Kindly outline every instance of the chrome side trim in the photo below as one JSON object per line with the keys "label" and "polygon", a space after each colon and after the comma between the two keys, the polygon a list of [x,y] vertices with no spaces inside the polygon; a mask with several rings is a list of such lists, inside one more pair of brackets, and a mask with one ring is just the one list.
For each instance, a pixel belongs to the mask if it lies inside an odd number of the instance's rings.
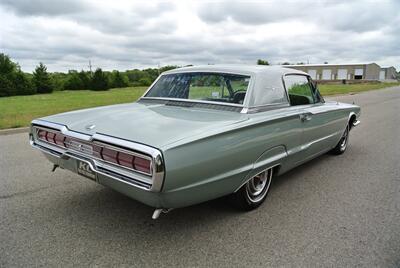
{"label": "chrome side trim", "polygon": [[287,151],[289,157],[290,156],[291,156],[307,149],[314,144],[325,140],[333,137],[342,133],[342,131],[338,131],[331,134],[330,134],[326,136],[320,138],[309,142],[293,148],[291,150]]}
{"label": "chrome side trim", "polygon": [[244,108],[241,113],[247,113],[249,114],[263,112],[278,109],[284,108],[291,107],[290,104],[286,103],[278,103],[274,104],[267,104],[265,105],[248,107],[244,112]]}
{"label": "chrome side trim", "polygon": [[[285,153],[281,153],[269,158],[259,162],[258,161],[255,165],[254,163],[253,169],[255,169],[259,168],[268,164],[268,163],[275,162],[284,158],[287,156],[286,151]],[[277,165],[275,165],[271,167],[275,167]],[[265,168],[264,171],[266,170]]]}
{"label": "chrome side trim", "polygon": [[[102,134],[96,133],[92,136],[69,130],[66,126],[42,120],[33,120],[31,125],[30,134],[30,142],[33,147],[37,148],[43,152],[61,158],[65,156],[71,157],[78,156],[80,161],[83,158],[89,159],[94,163],[96,167],[95,171],[105,176],[116,178],[116,176],[110,176],[110,175],[98,170],[97,167],[108,170],[111,172],[119,174],[124,177],[126,177],[146,183],[151,185],[146,190],[156,192],[160,192],[163,185],[165,174],[164,160],[161,152],[155,148],[129,141],[120,139]],[[119,150],[123,150],[123,148],[135,151],[141,156],[140,152],[151,156],[152,173],[151,176],[148,175],[139,171],[126,169],[96,158],[73,150],[67,149],[38,140],[35,129],[37,127],[48,128],[59,131],[64,135],[89,142],[105,144],[108,146],[120,146]],[[142,189],[144,187],[138,187]]]}
{"label": "chrome side trim", "polygon": [[231,106],[243,108],[243,105],[239,104],[223,102],[213,101],[200,100],[188,99],[175,98],[157,97],[142,97],[138,100],[157,100],[176,101],[192,103],[199,103],[210,104],[226,106]]}

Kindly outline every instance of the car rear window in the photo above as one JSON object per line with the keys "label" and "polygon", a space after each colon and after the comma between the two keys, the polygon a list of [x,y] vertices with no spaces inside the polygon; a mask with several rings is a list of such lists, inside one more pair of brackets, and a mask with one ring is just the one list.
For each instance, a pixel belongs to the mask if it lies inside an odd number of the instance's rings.
{"label": "car rear window", "polygon": [[234,74],[216,73],[180,73],[176,74],[172,74],[162,75],[147,93],[144,97],[167,98],[197,100],[219,102],[237,104],[243,104],[250,80],[250,76]]}

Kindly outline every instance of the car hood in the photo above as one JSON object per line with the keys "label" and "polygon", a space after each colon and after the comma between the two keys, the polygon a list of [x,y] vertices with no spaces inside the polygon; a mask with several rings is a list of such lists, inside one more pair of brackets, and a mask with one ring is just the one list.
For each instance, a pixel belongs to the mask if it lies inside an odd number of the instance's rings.
{"label": "car hood", "polygon": [[[103,134],[128,140],[152,146],[158,148],[162,147],[185,138],[240,122],[248,119],[247,115],[234,112],[190,107],[185,107],[171,106],[163,104],[138,103],[107,106],[69,112],[41,118],[42,120],[65,125],[71,130],[86,134],[92,135],[95,133]],[[86,127],[92,125],[96,126],[90,130]]]}

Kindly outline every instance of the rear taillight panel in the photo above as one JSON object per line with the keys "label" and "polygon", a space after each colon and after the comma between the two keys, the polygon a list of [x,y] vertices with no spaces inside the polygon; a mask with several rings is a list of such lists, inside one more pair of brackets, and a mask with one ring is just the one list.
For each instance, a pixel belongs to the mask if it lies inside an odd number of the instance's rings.
{"label": "rear taillight panel", "polygon": [[56,130],[40,128],[36,127],[36,135],[37,139],[43,142],[82,154],[87,155],[99,160],[128,169],[147,175],[152,176],[152,157],[115,146],[94,141],[95,142],[88,142],[69,137]]}

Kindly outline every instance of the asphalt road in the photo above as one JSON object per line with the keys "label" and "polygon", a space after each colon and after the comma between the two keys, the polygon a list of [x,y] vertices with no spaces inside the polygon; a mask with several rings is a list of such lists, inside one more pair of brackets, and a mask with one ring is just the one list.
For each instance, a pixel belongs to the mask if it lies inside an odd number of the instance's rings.
{"label": "asphalt road", "polygon": [[343,156],[325,155],[276,179],[266,203],[257,210],[242,214],[234,210],[223,200],[217,200],[187,208],[175,210],[155,221],[151,220],[152,209],[113,191],[77,175],[61,170],[51,173],[49,164],[39,152],[29,147],[26,134],[0,136],[0,267],[31,266],[240,266],[359,266],[400,267],[400,87],[348,96],[333,97],[337,100],[359,104],[362,108],[361,124],[351,133],[349,148]]}

